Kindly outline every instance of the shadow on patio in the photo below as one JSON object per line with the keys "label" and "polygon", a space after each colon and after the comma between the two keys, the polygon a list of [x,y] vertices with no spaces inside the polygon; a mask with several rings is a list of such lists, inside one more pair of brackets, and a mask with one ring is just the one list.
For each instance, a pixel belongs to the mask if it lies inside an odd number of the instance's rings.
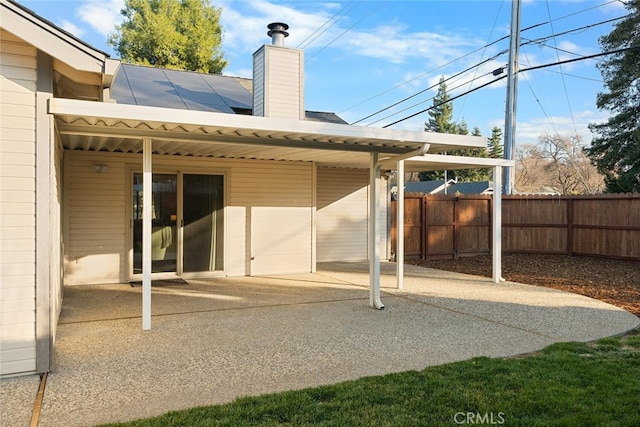
{"label": "shadow on patio", "polygon": [[404,291],[392,290],[394,264],[383,265],[383,311],[368,308],[368,277],[366,264],[339,263],[319,265],[318,273],[277,277],[249,277],[189,280],[187,285],[154,287],[152,294],[152,331],[142,331],[141,307],[142,289],[128,284],[67,287],[56,345],[56,367],[48,379],[40,420],[40,426],[87,425],[146,417],[177,409],[228,402],[237,397],[328,384],[367,376],[409,370],[481,356],[502,357],[538,350],[556,341],[585,341],[621,333],[637,326],[640,319],[620,309],[585,297],[547,289],[511,283],[494,284],[488,279],[414,267],[407,270]]}

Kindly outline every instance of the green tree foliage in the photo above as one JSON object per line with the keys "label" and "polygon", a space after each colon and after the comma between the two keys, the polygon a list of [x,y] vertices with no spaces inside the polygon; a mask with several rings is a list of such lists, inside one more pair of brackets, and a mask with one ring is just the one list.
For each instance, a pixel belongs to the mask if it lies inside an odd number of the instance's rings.
{"label": "green tree foliage", "polygon": [[210,0],[127,0],[121,12],[125,19],[109,37],[108,43],[114,47],[124,62],[164,68],[179,69],[207,73],[221,73],[227,64],[221,51],[222,31],[219,21],[221,9],[211,6]]}
{"label": "green tree foliage", "polygon": [[488,154],[490,158],[494,158],[499,159],[504,157],[503,144],[502,145],[503,136],[501,128],[495,126],[492,130],[492,134],[488,141]]}
{"label": "green tree foliage", "polygon": [[425,124],[424,130],[427,132],[452,133],[457,133],[458,129],[453,119],[453,104],[449,101],[450,97],[447,92],[447,87],[443,76],[441,77],[439,83],[438,91],[432,102],[432,107],[428,112],[429,118]]}
{"label": "green tree foliage", "polygon": [[631,0],[623,3],[630,13],[624,20],[617,23],[611,32],[598,40],[604,52],[628,48],[632,49],[605,56],[598,66],[605,83],[606,91],[598,93],[596,103],[598,108],[613,113],[606,123],[590,124],[590,129],[595,136],[587,153],[600,172],[604,174],[607,192],[640,192],[640,0]]}
{"label": "green tree foliage", "polygon": [[[468,124],[463,120],[458,124],[453,119],[453,104],[449,101],[450,97],[447,91],[446,83],[444,77],[440,77],[438,92],[433,99],[432,108],[428,111],[429,119],[425,123],[424,130],[427,132],[434,132],[465,135],[469,135]],[[489,179],[489,169],[468,169],[466,170],[420,172],[419,177],[420,180],[436,180],[447,179],[456,179],[460,182],[483,181]],[[446,153],[452,155],[483,157],[487,157],[487,151],[485,147],[479,148],[459,150]],[[481,136],[480,128],[474,127],[472,135],[477,136]]]}

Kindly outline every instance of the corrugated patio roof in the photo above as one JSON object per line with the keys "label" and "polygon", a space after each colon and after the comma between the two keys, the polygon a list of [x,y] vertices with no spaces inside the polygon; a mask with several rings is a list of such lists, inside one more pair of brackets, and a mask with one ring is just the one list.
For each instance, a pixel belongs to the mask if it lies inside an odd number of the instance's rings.
{"label": "corrugated patio roof", "polygon": [[378,152],[381,158],[410,153],[427,145],[430,152],[441,152],[464,148],[483,146],[486,139],[478,137],[365,127],[315,121],[260,117],[213,112],[195,111],[53,98],[49,104],[49,112],[57,116],[57,127],[65,148],[70,149],[132,153],[142,153],[142,138],[153,138],[153,152],[157,154],[272,160],[309,161],[328,166],[368,168],[370,160],[369,153]]}

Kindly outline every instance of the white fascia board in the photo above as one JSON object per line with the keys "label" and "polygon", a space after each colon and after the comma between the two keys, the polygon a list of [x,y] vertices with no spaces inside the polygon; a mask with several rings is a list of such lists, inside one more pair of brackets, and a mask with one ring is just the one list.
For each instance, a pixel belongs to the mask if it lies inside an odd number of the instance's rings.
{"label": "white fascia board", "polygon": [[368,127],[280,118],[274,118],[188,110],[86,101],[60,98],[51,98],[49,104],[49,113],[61,116],[89,117],[129,121],[167,123],[235,130],[242,132],[287,134],[291,138],[302,138],[312,135],[334,139],[342,139],[346,141],[361,140],[362,143],[373,142],[389,145],[406,145],[408,150],[414,150],[428,144],[432,147],[439,144],[450,145],[454,144],[459,149],[485,146],[485,138],[463,135],[454,135]]}
{"label": "white fascia board", "polygon": [[108,55],[91,47],[48,21],[34,14],[27,11],[13,3],[2,0],[1,4],[2,16],[1,27],[40,50],[78,70],[97,73],[103,73],[106,59]]}
{"label": "white fascia board", "polygon": [[405,160],[405,169],[409,171],[436,170],[447,169],[452,170],[457,169],[484,168],[497,166],[508,167],[515,167],[515,160],[488,158],[431,154],[424,154],[426,155],[413,157]]}

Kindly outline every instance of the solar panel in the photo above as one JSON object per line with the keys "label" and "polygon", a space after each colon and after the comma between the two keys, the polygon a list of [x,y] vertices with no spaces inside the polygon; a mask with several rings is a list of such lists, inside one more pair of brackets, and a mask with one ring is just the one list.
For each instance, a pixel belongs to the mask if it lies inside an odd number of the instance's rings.
{"label": "solar panel", "polygon": [[216,91],[217,93],[225,103],[227,105],[232,108],[251,109],[253,103],[252,94],[234,78],[211,74],[201,74],[202,77],[212,89]]}
{"label": "solar panel", "polygon": [[[251,114],[253,103],[252,93],[237,78],[213,74],[207,74],[176,70],[172,70],[129,64],[121,64],[111,88],[111,97],[119,103],[124,104],[203,111],[244,114]],[[347,123],[333,113],[306,111],[306,120],[334,123]]]}
{"label": "solar panel", "polygon": [[121,64],[113,85],[111,95],[118,103],[170,108],[230,113],[234,112],[203,78],[204,75],[196,73],[125,64]]}

